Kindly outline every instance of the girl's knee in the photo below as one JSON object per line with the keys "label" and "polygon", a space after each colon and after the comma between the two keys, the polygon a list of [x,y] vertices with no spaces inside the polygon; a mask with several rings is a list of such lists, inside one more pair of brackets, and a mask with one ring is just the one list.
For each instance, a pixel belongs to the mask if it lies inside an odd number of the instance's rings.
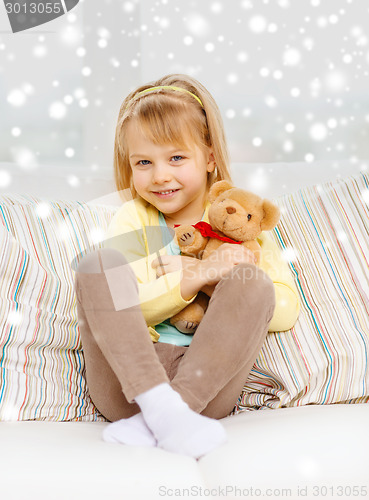
{"label": "girl's knee", "polygon": [[253,264],[244,263],[240,263],[233,268],[231,272],[227,274],[226,279],[230,279],[233,290],[245,297],[252,295],[253,298],[271,306],[275,303],[275,295],[274,284],[270,277],[259,267]]}
{"label": "girl's knee", "polygon": [[[75,279],[75,288],[78,300],[84,304],[85,309],[104,310],[108,310],[111,305],[111,299],[116,311],[130,308],[139,305],[138,286],[136,275],[125,257],[118,250],[107,248],[101,248],[93,251],[85,255],[78,264]],[[83,289],[88,293],[84,295],[90,298],[82,301],[84,294]]]}
{"label": "girl's knee", "polygon": [[101,248],[88,253],[82,257],[78,264],[77,263],[76,271],[80,273],[90,274],[95,273],[100,273],[105,270],[117,267],[128,264],[126,259],[121,252],[117,250],[109,248]]}

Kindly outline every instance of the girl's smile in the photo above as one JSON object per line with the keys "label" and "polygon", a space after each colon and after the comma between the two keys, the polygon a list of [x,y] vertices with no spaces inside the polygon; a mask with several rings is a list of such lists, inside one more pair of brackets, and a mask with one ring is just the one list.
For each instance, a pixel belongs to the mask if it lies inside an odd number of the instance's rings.
{"label": "girl's smile", "polygon": [[178,193],[178,189],[174,189],[176,190],[168,190],[164,191],[154,192],[157,196],[163,199],[165,199],[170,198],[174,196],[177,191]]}

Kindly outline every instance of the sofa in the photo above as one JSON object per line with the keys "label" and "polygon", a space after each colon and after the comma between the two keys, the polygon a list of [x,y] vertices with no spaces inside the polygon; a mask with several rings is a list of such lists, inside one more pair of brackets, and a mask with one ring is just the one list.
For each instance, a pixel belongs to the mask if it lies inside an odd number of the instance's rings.
{"label": "sofa", "polygon": [[235,184],[274,200],[281,209],[281,220],[271,234],[288,262],[300,294],[301,310],[297,323],[290,331],[269,333],[231,415],[222,420],[228,436],[227,443],[198,460],[159,449],[104,443],[102,432],[107,423],[90,400],[85,380],[83,352],[80,341],[73,284],[74,279],[73,260],[83,251],[99,247],[107,227],[121,201],[114,189],[111,171],[78,177],[63,168],[40,167],[32,171],[7,163],[0,163],[0,443],[0,498],[5,500],[126,499],[151,499],[171,497],[248,498],[366,498],[369,494],[369,404],[368,352],[369,348],[369,171],[366,162],[345,162],[232,164],[232,176]]}

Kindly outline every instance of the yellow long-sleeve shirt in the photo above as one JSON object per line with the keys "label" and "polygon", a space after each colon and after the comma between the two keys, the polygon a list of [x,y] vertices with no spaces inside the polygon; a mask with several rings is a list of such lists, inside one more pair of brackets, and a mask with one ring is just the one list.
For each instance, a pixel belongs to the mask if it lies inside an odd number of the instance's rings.
{"label": "yellow long-sleeve shirt", "polygon": [[[180,270],[156,278],[156,271],[151,267],[151,263],[160,255],[167,255],[166,247],[174,230],[167,228],[167,232],[159,225],[159,211],[140,197],[126,202],[121,206],[113,217],[109,225],[104,246],[118,249],[126,257],[137,277],[140,305],[153,342],[158,341],[159,335],[153,327],[171,317],[193,301],[196,295],[187,301],[182,298],[180,290],[182,271]],[[300,306],[298,293],[291,273],[278,248],[267,233],[263,232],[258,239],[261,249],[260,268],[264,270],[275,284],[276,305],[273,317],[269,326],[269,332],[289,330],[295,323],[299,313]],[[208,218],[209,202],[205,210],[203,220],[209,222]]]}

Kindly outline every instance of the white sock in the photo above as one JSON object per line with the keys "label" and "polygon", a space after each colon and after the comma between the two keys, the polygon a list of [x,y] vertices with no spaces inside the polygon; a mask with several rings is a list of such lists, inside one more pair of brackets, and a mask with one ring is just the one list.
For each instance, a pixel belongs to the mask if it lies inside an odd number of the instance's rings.
{"label": "white sock", "polygon": [[117,443],[140,446],[153,447],[157,444],[156,439],[148,427],[141,412],[131,417],[113,422],[106,426],[103,432],[103,438],[105,442]]}
{"label": "white sock", "polygon": [[157,440],[157,445],[165,450],[187,455],[198,458],[204,455],[220,445],[226,442],[226,433],[221,423],[217,420],[199,414],[190,409],[179,394],[167,383],[161,383],[153,388],[137,396],[135,400],[141,408],[143,416],[148,426]]}

